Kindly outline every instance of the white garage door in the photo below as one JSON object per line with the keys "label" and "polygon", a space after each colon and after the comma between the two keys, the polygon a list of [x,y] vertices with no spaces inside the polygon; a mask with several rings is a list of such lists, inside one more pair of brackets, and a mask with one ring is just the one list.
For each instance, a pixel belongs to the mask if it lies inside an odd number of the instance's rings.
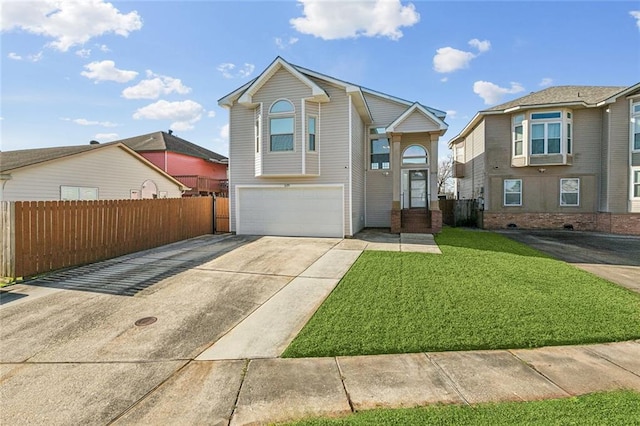
{"label": "white garage door", "polygon": [[339,186],[323,186],[300,185],[287,187],[238,187],[237,192],[237,216],[236,234],[291,236],[333,237],[343,237],[343,188]]}

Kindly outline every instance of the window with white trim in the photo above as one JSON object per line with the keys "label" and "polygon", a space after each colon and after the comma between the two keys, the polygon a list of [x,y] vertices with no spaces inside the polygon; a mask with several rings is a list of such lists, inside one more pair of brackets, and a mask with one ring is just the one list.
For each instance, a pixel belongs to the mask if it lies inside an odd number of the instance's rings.
{"label": "window with white trim", "polygon": [[580,182],[580,178],[561,178],[560,181],[560,206],[579,206]]}
{"label": "window with white trim", "polygon": [[522,179],[504,179],[504,206],[522,206]]}
{"label": "window with white trim", "polygon": [[370,128],[370,170],[385,170],[390,169],[390,142],[386,135],[386,128],[382,127]]}
{"label": "window with white trim", "polygon": [[513,144],[513,156],[520,156],[524,155],[523,145],[524,141],[523,122],[525,118],[525,114],[521,114],[513,116],[513,130],[512,134]]}
{"label": "window with white trim", "polygon": [[62,201],[73,200],[98,200],[98,188],[90,187],[64,186],[60,186],[60,198]]}
{"label": "window with white trim", "polygon": [[640,102],[632,103],[632,108],[631,110],[632,114],[631,118],[632,134],[632,151],[640,151]]}
{"label": "window with white trim", "polygon": [[561,152],[561,144],[562,112],[553,112],[531,113],[531,155],[544,154],[557,154]]}
{"label": "window with white trim", "polygon": [[270,150],[274,152],[283,151],[294,151],[294,132],[295,110],[292,103],[287,100],[277,100],[271,107],[269,111],[270,115]]}
{"label": "window with white trim", "polygon": [[256,153],[260,153],[261,137],[261,117],[260,108],[257,108],[256,110],[254,127],[255,145]]}
{"label": "window with white trim", "polygon": [[632,190],[633,198],[640,198],[640,168],[635,168],[637,169],[632,169]]}
{"label": "window with white trim", "polygon": [[426,149],[424,147],[417,145],[412,145],[404,150],[402,159],[403,165],[426,165],[428,162],[428,157]]}
{"label": "window with white trim", "polygon": [[307,120],[308,145],[308,151],[312,152],[316,152],[316,124],[317,120],[315,116],[309,116]]}

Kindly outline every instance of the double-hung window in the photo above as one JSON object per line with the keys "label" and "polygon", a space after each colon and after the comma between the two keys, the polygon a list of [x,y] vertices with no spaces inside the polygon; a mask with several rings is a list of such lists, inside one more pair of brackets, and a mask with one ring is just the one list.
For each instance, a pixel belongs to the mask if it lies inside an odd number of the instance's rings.
{"label": "double-hung window", "polygon": [[633,151],[640,151],[640,102],[635,102],[637,103],[632,104],[632,114],[631,121],[632,131],[631,129],[632,135],[632,147]]}
{"label": "double-hung window", "polygon": [[633,198],[640,198],[640,169],[637,168],[632,170],[632,179],[633,177],[632,184]]}
{"label": "double-hung window", "polygon": [[579,206],[580,182],[580,178],[564,178],[560,180],[560,206]]}
{"label": "double-hung window", "polygon": [[504,206],[522,206],[522,179],[504,179]]}
{"label": "double-hung window", "polygon": [[523,149],[524,140],[523,123],[525,117],[524,114],[520,114],[513,117],[513,156],[521,156],[524,154]]}
{"label": "double-hung window", "polygon": [[562,112],[544,112],[531,114],[531,155],[546,154],[557,154],[561,153],[562,143]]}
{"label": "double-hung window", "polygon": [[308,151],[312,152],[316,152],[316,117],[312,116],[309,116],[307,125],[308,139]]}
{"label": "double-hung window", "polygon": [[390,142],[386,135],[386,128],[372,128],[370,131],[370,153],[371,157],[370,166],[371,170],[390,169]]}
{"label": "double-hung window", "polygon": [[287,100],[278,100],[270,107],[270,151],[294,151],[294,131],[295,111],[292,103]]}

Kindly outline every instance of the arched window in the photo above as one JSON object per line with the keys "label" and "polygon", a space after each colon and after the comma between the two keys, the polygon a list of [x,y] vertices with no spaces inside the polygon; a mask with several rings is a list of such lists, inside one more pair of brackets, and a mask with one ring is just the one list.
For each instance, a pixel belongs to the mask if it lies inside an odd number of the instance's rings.
{"label": "arched window", "polygon": [[428,155],[424,147],[417,145],[412,145],[405,149],[402,159],[403,165],[424,165],[428,164]]}
{"label": "arched window", "polygon": [[277,100],[271,107],[269,111],[271,116],[269,121],[270,125],[270,147],[271,151],[294,151],[294,124],[295,118],[294,114],[295,110],[293,104],[287,100]]}
{"label": "arched window", "polygon": [[270,113],[272,114],[281,113],[294,112],[294,108],[291,102],[287,100],[278,100],[271,106]]}

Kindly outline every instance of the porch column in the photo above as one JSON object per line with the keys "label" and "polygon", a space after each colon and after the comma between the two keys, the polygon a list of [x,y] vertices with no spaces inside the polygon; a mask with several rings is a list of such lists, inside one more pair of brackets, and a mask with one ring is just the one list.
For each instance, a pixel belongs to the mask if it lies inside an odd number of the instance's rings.
{"label": "porch column", "polygon": [[401,143],[402,133],[393,133],[390,135],[391,147],[391,157],[390,155],[392,178],[392,183],[393,187],[392,192],[391,223],[390,232],[395,233],[400,233],[402,225],[401,220],[400,186],[401,176],[401,165],[402,161],[401,156]]}
{"label": "porch column", "polygon": [[401,172],[401,165],[402,161],[401,156],[401,145],[402,133],[391,133],[391,140],[392,144],[391,151],[391,158],[392,182],[393,186],[392,207],[393,210],[400,210],[401,207],[400,200]]}
{"label": "porch column", "polygon": [[429,158],[430,174],[430,184],[431,192],[429,206],[430,204],[431,228],[433,233],[439,233],[442,228],[442,213],[439,208],[437,177],[438,173],[438,146],[439,134],[430,133],[430,154]]}

